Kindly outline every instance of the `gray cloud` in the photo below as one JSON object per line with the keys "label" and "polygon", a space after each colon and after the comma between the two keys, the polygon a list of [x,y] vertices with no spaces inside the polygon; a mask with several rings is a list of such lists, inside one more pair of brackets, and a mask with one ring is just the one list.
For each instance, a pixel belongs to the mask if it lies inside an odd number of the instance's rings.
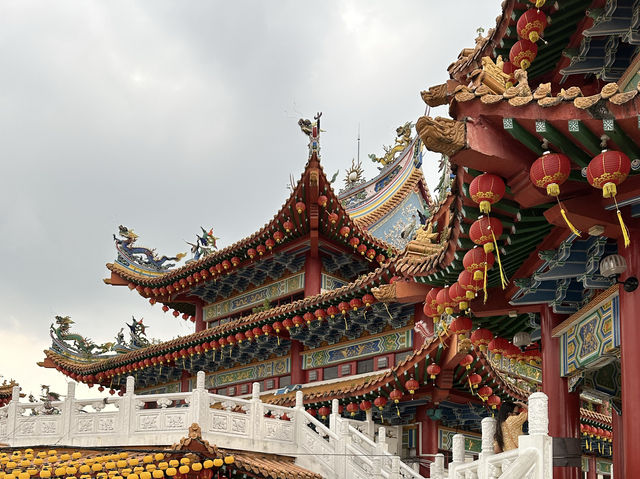
{"label": "gray cloud", "polygon": [[[20,0],[0,3],[0,59],[4,68],[0,81],[0,127],[2,174],[0,180],[0,229],[3,261],[0,278],[0,329],[5,347],[0,358],[0,373],[17,379],[33,392],[44,380],[64,389],[63,376],[36,367],[48,342],[48,327],[55,314],[71,314],[79,331],[98,341],[107,341],[131,315],[144,316],[154,337],[167,338],[191,331],[191,326],[166,315],[124,288],[107,287],[101,282],[108,274],[104,264],[116,256],[110,236],[120,223],[132,227],[140,236],[140,242],[167,254],[185,250],[200,225],[213,228],[225,246],[255,231],[274,214],[286,197],[289,174],[299,177],[306,161],[306,140],[296,127],[297,118],[323,110],[322,162],[327,173],[345,169],[356,154],[356,132],[360,124],[362,157],[393,141],[395,127],[425,112],[418,91],[446,79],[446,68],[464,46],[472,46],[477,26],[492,27],[499,2],[475,1],[442,2],[424,1],[235,2],[91,1],[32,2]],[[424,165],[430,184],[435,185],[434,155]],[[374,165],[367,165],[368,178],[376,173]]]}

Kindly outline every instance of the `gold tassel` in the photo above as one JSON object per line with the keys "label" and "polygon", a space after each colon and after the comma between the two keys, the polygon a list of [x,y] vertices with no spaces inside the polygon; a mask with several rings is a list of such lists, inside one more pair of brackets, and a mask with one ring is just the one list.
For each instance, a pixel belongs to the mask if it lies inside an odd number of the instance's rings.
{"label": "gold tassel", "polygon": [[505,277],[501,262],[500,253],[497,244],[497,242],[492,229],[491,232],[493,240],[495,247],[496,256],[499,268],[502,289],[504,290],[508,284],[508,282]]}
{"label": "gold tassel", "polygon": [[483,284],[484,298],[483,303],[487,304],[486,303],[488,297],[487,290],[487,273],[488,267],[486,259],[485,261],[484,270]]}
{"label": "gold tassel", "polygon": [[479,270],[475,270],[473,274],[473,279],[476,281],[483,279],[483,276],[481,271]]}
{"label": "gold tassel", "polygon": [[572,224],[568,218],[565,210],[558,197],[556,196],[557,201],[560,208],[561,214],[567,226],[568,226],[572,233],[579,237],[581,236],[581,234],[579,230]]}
{"label": "gold tassel", "polygon": [[393,319],[392,315],[391,315],[386,302],[383,302],[384,305],[390,319],[393,320]]}
{"label": "gold tassel", "polygon": [[345,324],[345,331],[349,330],[348,329],[347,316],[345,315],[343,315]]}
{"label": "gold tassel", "polygon": [[629,232],[623,220],[622,215],[619,209],[615,196],[613,196],[616,208],[616,212],[620,226],[622,231],[624,243],[625,248],[629,246],[630,244],[630,237]]}
{"label": "gold tassel", "polygon": [[399,417],[401,417],[398,406],[397,405],[396,403],[397,415]]}
{"label": "gold tassel", "polygon": [[277,343],[279,347],[280,344],[280,340],[279,335],[275,336],[277,337]]}
{"label": "gold tassel", "polygon": [[480,211],[487,214],[491,211],[491,204],[489,201],[485,200],[480,202],[479,207]]}

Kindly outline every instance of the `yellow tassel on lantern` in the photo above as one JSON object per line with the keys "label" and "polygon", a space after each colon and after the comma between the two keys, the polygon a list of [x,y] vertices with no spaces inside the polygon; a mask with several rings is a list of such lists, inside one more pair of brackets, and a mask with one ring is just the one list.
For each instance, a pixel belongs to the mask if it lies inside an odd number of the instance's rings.
{"label": "yellow tassel on lantern", "polygon": [[616,184],[611,182],[608,182],[603,185],[603,197],[606,198],[615,197],[617,193],[617,189]]}
{"label": "yellow tassel on lantern", "polygon": [[560,208],[561,215],[572,233],[580,237],[581,235],[580,231],[576,229],[574,225],[570,222],[566,214],[566,212],[562,205],[558,201]]}
{"label": "yellow tassel on lantern", "polygon": [[520,65],[521,69],[526,70],[530,67],[531,63],[529,60],[523,59],[522,61],[521,59]]}
{"label": "yellow tassel on lantern", "polygon": [[494,244],[490,242],[483,244],[483,248],[486,254],[494,251]]}
{"label": "yellow tassel on lantern", "polygon": [[486,303],[488,297],[487,290],[487,270],[488,268],[487,261],[485,261],[484,270],[483,282],[483,286],[484,296],[483,303],[487,304]]}
{"label": "yellow tassel on lantern", "polygon": [[475,298],[475,294],[474,291],[470,290],[467,290],[465,294],[465,295],[467,299],[471,300]]}
{"label": "yellow tassel on lantern", "polygon": [[628,230],[625,224],[624,223],[620,210],[618,208],[617,213],[617,215],[621,228],[623,236],[624,244],[625,248],[629,246],[630,244],[630,238]]}
{"label": "yellow tassel on lantern", "polygon": [[535,4],[537,8],[540,8],[545,4],[546,0],[536,0]]}
{"label": "yellow tassel on lantern", "polygon": [[462,312],[463,311],[467,309],[468,309],[468,303],[465,301],[461,301],[459,304],[459,308]]}
{"label": "yellow tassel on lantern", "polygon": [[488,214],[491,210],[491,204],[489,201],[485,200],[484,200],[480,202],[479,207],[480,211]]}
{"label": "yellow tassel on lantern", "polygon": [[483,275],[482,271],[478,270],[476,270],[475,272],[474,270],[473,279],[476,281],[481,280],[483,279]]}
{"label": "yellow tassel on lantern", "polygon": [[494,234],[492,230],[491,232],[492,236],[495,247],[497,261],[498,263],[502,289],[504,290],[507,286],[508,282],[505,277],[501,262],[501,259],[499,250],[497,246],[497,242]]}
{"label": "yellow tassel on lantern", "polygon": [[560,191],[559,185],[556,183],[551,183],[546,186],[547,191],[547,195],[556,197],[559,195]]}

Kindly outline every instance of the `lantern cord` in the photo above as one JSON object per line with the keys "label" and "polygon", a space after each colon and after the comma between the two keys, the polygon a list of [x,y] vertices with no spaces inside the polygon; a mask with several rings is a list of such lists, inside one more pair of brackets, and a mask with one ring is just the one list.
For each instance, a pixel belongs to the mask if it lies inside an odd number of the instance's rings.
{"label": "lantern cord", "polygon": [[495,236],[493,230],[491,230],[491,233],[495,248],[497,261],[498,263],[501,282],[502,289],[504,290],[508,284],[508,282],[505,277],[503,269],[501,262],[501,259],[499,250]]}
{"label": "lantern cord", "polygon": [[616,208],[616,213],[619,221],[623,236],[624,244],[625,248],[629,246],[630,244],[630,237],[628,229],[625,224],[623,220],[622,215],[619,209],[615,196],[613,196],[614,201]]}
{"label": "lantern cord", "polygon": [[393,318],[390,312],[386,302],[383,302],[383,303],[388,314],[390,319],[393,320]]}
{"label": "lantern cord", "polygon": [[484,271],[483,282],[483,286],[484,296],[483,303],[486,304],[488,296],[487,291],[487,278],[488,268],[487,259],[485,256]]}
{"label": "lantern cord", "polygon": [[563,218],[566,224],[573,234],[577,235],[580,238],[581,234],[579,230],[571,223],[567,216],[566,211],[560,201],[558,197],[556,196],[557,201],[560,208],[561,215]]}

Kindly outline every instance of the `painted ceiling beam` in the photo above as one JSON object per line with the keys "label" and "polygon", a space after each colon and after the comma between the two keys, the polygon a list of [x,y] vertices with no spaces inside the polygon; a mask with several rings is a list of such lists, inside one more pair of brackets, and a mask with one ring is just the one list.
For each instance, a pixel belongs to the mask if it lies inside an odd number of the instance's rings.
{"label": "painted ceiling beam", "polygon": [[604,134],[610,137],[616,144],[631,160],[640,159],[640,148],[636,144],[624,131],[614,119],[603,119],[603,128]]}
{"label": "painted ceiling beam", "polygon": [[591,157],[578,147],[570,140],[566,137],[551,124],[545,120],[537,120],[535,123],[536,132],[546,139],[552,144],[561,150],[565,154],[575,163],[582,167],[586,167],[591,159]]}

